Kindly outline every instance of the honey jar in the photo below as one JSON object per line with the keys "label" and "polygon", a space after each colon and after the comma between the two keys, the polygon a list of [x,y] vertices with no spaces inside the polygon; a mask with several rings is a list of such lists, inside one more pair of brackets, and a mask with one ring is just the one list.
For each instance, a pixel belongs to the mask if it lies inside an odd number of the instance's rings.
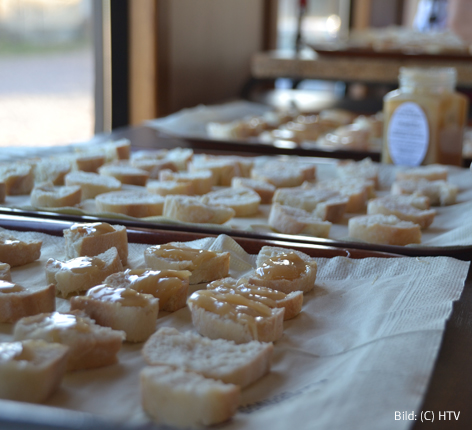
{"label": "honey jar", "polygon": [[437,163],[462,166],[462,141],[467,118],[468,100],[465,96],[455,91],[457,73],[454,68],[416,68],[402,67],[400,71],[399,80],[400,88],[389,93],[384,98],[384,138],[382,154],[382,162],[392,164],[414,166]]}

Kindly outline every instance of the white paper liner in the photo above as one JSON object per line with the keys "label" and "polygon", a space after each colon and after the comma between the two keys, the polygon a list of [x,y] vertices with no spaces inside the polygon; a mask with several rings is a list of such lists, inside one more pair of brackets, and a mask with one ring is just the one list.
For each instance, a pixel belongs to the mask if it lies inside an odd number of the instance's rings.
{"label": "white paper liner", "polygon": [[[318,258],[318,273],[315,290],[306,294],[302,314],[284,323],[284,335],[275,345],[272,369],[269,374],[243,391],[241,405],[233,420],[220,427],[231,429],[254,429],[269,428],[284,430],[290,427],[301,429],[333,429],[408,428],[411,422],[404,420],[394,421],[395,411],[418,411],[440,346],[445,323],[452,310],[452,302],[460,297],[470,264],[447,257],[382,259],[372,258],[357,260],[338,257],[332,259]],[[125,343],[119,355],[119,364],[100,369],[73,372],[66,375],[59,391],[48,401],[47,405],[87,412],[115,422],[144,425],[148,428],[154,428],[141,409],[138,376],[145,364],[140,354],[141,345]],[[12,270],[13,281],[35,288],[45,285],[44,264],[49,257],[64,258],[64,243],[62,238],[36,233],[15,233],[20,239],[35,238],[44,240],[40,261]],[[195,241],[191,246],[231,252],[231,275],[237,277],[253,266],[256,257],[248,255],[228,236]],[[188,308],[172,313],[161,313],[157,326],[171,326],[181,330],[193,330]],[[129,267],[143,266],[143,252],[147,245],[130,244]],[[12,325],[0,324],[0,341],[11,340]],[[67,310],[67,300],[58,299],[58,309]],[[26,414],[29,405],[24,404]]]}

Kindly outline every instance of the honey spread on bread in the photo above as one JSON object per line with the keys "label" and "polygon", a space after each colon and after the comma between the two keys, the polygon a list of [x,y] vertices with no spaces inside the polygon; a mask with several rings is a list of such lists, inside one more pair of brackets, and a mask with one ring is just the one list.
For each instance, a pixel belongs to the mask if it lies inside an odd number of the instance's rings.
{"label": "honey spread on bread", "polygon": [[17,361],[24,360],[28,360],[28,355],[23,347],[22,342],[12,342],[6,343],[7,342],[0,344],[0,362],[5,362],[13,360]]}
{"label": "honey spread on bread", "polygon": [[107,263],[99,258],[93,257],[78,257],[64,262],[57,260],[48,260],[48,263],[52,269],[53,268],[57,270],[63,269],[64,270],[69,270],[75,273],[88,272],[86,271],[93,270],[98,271],[103,269]]}
{"label": "honey spread on bread", "polygon": [[87,292],[87,296],[91,298],[107,302],[118,303],[122,306],[133,307],[145,307],[149,304],[149,300],[144,296],[133,289],[123,288],[115,288],[104,285],[100,285],[91,289]]}
{"label": "honey spread on bread", "polygon": [[116,231],[110,224],[101,222],[96,223],[82,224],[75,224],[70,227],[71,231],[79,233],[80,235],[95,236],[102,234],[110,233]]}
{"label": "honey spread on bread", "polygon": [[178,261],[191,261],[191,265],[188,269],[192,270],[198,267],[205,262],[216,257],[216,253],[211,251],[182,247],[177,247],[170,244],[163,245],[159,245],[153,246],[147,249],[146,252],[151,253],[160,258]]}
{"label": "honey spread on bread", "polygon": [[49,333],[53,341],[61,343],[60,336],[61,332],[73,329],[74,330],[81,333],[89,333],[91,330],[90,323],[85,319],[76,315],[56,312],[52,312],[29,317],[22,319],[22,323],[25,325],[36,325],[35,331],[43,331]]}
{"label": "honey spread on bread", "polygon": [[4,281],[0,280],[0,293],[14,293],[21,292],[25,291],[25,288],[19,285],[6,281]]}
{"label": "honey spread on bread", "polygon": [[307,266],[306,262],[295,253],[293,252],[287,252],[267,259],[260,267],[255,270],[257,274],[267,280],[278,280],[282,279],[293,280],[299,278],[306,270]]}

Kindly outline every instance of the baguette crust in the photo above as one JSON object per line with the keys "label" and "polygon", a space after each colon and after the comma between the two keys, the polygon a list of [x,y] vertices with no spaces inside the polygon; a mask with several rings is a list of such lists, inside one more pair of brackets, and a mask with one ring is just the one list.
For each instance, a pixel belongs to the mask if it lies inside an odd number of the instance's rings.
{"label": "baguette crust", "polygon": [[147,365],[168,365],[194,371],[207,377],[238,385],[243,388],[251,384],[269,372],[273,348],[273,344],[254,341],[239,346],[233,342],[222,339],[211,340],[191,332],[180,333],[176,328],[164,327],[153,334],[143,347],[142,353]]}
{"label": "baguette crust", "polygon": [[[156,245],[147,248],[144,253],[145,262],[146,266],[154,270],[162,271],[165,270],[187,270],[191,272],[189,280],[190,285],[198,284],[204,282],[210,282],[222,278],[227,277],[229,272],[230,257],[230,253],[226,252],[220,253],[215,253],[199,249],[199,253],[205,256],[200,262],[193,260],[193,256],[181,257],[185,259],[174,258],[170,256],[167,258],[160,256],[159,251],[162,245]],[[176,250],[180,250],[184,252],[189,251],[195,251],[195,249],[171,243],[167,245]]]}
{"label": "baguette crust", "polygon": [[68,261],[64,262],[50,258],[46,263],[46,274],[47,282],[54,284],[57,292],[66,297],[72,293],[77,293],[85,291],[101,283],[105,278],[113,273],[120,272],[123,268],[116,248],[113,247],[103,253],[93,257],[78,257]]}
{"label": "baguette crust", "polygon": [[162,215],[164,203],[164,197],[144,191],[115,191],[98,195],[95,199],[97,209],[102,212],[108,212],[119,213],[138,218]]}
{"label": "baguette crust", "polygon": [[[89,290],[86,296],[72,297],[70,302],[71,304],[71,310],[82,310],[99,325],[109,327],[115,330],[120,330],[126,332],[126,340],[130,342],[142,342],[148,339],[155,330],[159,309],[159,300],[148,294],[142,294],[132,290],[127,290],[124,288],[118,289],[105,285],[100,285]],[[133,301],[140,302],[134,306]],[[129,304],[125,303],[128,299]]]}
{"label": "baguette crust", "polygon": [[10,265],[6,263],[1,263],[0,261],[0,280],[6,281],[10,281],[11,283],[11,278]]}
{"label": "baguette crust", "polygon": [[5,202],[6,192],[6,184],[0,180],[0,203],[4,203]]}
{"label": "baguette crust", "polygon": [[70,207],[79,204],[81,201],[82,192],[80,186],[54,186],[53,183],[44,183],[36,186],[31,193],[31,205],[37,207]]}
{"label": "baguette crust", "polygon": [[28,264],[40,258],[41,252],[42,241],[34,241],[24,242],[5,232],[0,232],[0,261],[8,264],[12,267],[21,266]]}
{"label": "baguette crust", "polygon": [[173,312],[185,307],[188,294],[189,284],[189,278],[192,272],[186,271],[167,270],[161,271],[156,271],[145,269],[136,269],[132,270],[128,270],[110,275],[105,279],[104,284],[117,288],[130,288],[140,293],[149,294],[159,299],[159,308],[164,311]]}
{"label": "baguette crust", "polygon": [[154,180],[148,182],[146,186],[147,191],[151,193],[160,195],[164,196],[169,195],[190,195],[194,194],[192,182],[165,181]]}
{"label": "baguette crust", "polygon": [[195,305],[191,301],[187,301],[187,303],[192,315],[192,321],[195,327],[200,334],[211,339],[224,339],[233,341],[237,344],[246,343],[255,340],[262,342],[273,342],[281,338],[283,334],[284,308],[272,309],[272,316],[255,320],[255,322],[253,326],[222,317]]}
{"label": "baguette crust", "polygon": [[189,196],[175,195],[167,195],[164,204],[163,215],[168,218],[184,222],[197,223],[207,223],[222,224],[234,217],[235,211],[231,208],[220,206],[214,206],[205,204],[198,198]]}
{"label": "baguette crust", "polygon": [[107,366],[117,362],[117,355],[126,333],[97,325],[89,318],[76,310],[69,314],[65,314],[57,312],[41,314],[19,320],[15,326],[14,333],[14,340],[41,339],[47,342],[60,343],[70,348],[67,365],[69,371]]}
{"label": "baguette crust", "polygon": [[154,366],[143,369],[140,374],[141,394],[143,409],[157,422],[180,427],[217,424],[225,421],[235,414],[239,404],[240,394],[240,388],[232,384],[225,384],[220,381],[205,378],[200,374],[182,369],[176,369],[169,366]]}
{"label": "baguette crust", "polygon": [[256,270],[253,274],[248,276],[248,282],[254,285],[262,286],[286,293],[287,294],[296,291],[309,292],[314,288],[317,271],[317,263],[309,256],[299,251],[284,248],[264,246],[259,253],[256,262],[258,269],[271,262],[274,259],[283,258],[290,254],[294,254],[298,257],[305,263],[305,267],[298,277],[292,279],[280,277],[277,279],[272,279],[263,273],[260,273]]}
{"label": "baguette crust", "polygon": [[34,185],[34,168],[33,164],[23,163],[12,163],[10,164],[4,163],[0,165],[0,182],[5,183],[5,190],[7,195],[26,195],[30,193]]}
{"label": "baguette crust", "polygon": [[349,237],[362,240],[369,243],[392,245],[397,245],[401,246],[413,243],[421,243],[421,230],[419,225],[408,221],[402,221],[393,215],[367,215],[351,218],[349,221]]}
{"label": "baguette crust", "polygon": [[97,173],[99,168],[100,167],[105,164],[106,160],[105,155],[101,154],[85,154],[76,156],[75,160],[75,164],[76,170],[86,172]]}
{"label": "baguette crust", "polygon": [[170,170],[175,172],[179,171],[177,167],[173,162],[163,159],[158,159],[146,158],[144,159],[138,158],[131,160],[131,165],[137,168],[147,171],[149,175],[149,179],[158,179],[160,171],[165,170]]}
{"label": "baguette crust", "polygon": [[55,299],[55,287],[52,283],[48,287],[38,290],[32,291],[16,285],[20,291],[12,292],[7,292],[8,281],[0,281],[0,322],[12,323],[24,317],[32,316],[41,313],[54,311],[56,306]]}
{"label": "baguette crust", "polygon": [[128,255],[128,241],[126,227],[118,225],[111,226],[109,223],[91,223],[75,224],[68,229],[63,230],[66,248],[66,254],[67,258],[73,258],[83,256],[96,256],[104,252],[113,247],[117,248],[122,264],[126,266]]}
{"label": "baguette crust", "polygon": [[46,401],[58,388],[65,372],[69,347],[62,345],[49,343],[39,340],[28,340],[21,342],[10,342],[0,343],[0,381],[0,398],[11,400],[38,403]]}

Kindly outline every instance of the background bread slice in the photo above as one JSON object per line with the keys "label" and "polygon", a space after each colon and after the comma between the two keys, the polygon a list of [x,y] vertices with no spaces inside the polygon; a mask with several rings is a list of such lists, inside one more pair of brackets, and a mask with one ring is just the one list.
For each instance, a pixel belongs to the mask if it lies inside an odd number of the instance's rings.
{"label": "background bread slice", "polygon": [[113,177],[120,181],[123,184],[127,184],[141,186],[145,186],[149,176],[149,173],[145,170],[133,166],[127,161],[117,161],[112,163],[106,164],[102,166],[98,169],[98,174],[106,176]]}
{"label": "background bread slice", "polygon": [[34,164],[25,163],[21,163],[4,163],[0,164],[0,182],[5,184],[6,195],[26,195],[30,193],[34,185]]}
{"label": "background bread slice", "polygon": [[126,333],[97,325],[89,318],[79,312],[75,311],[67,314],[56,312],[39,314],[31,317],[23,318],[16,323],[14,330],[14,340],[39,339],[52,343],[60,343],[70,348],[68,357],[67,370],[87,369],[111,365],[117,362],[117,355]]}
{"label": "background bread slice", "polygon": [[41,313],[54,311],[56,306],[55,297],[55,288],[52,284],[44,288],[35,290],[30,290],[16,284],[11,283],[8,281],[0,281],[0,322],[12,323],[24,317],[32,316]]}
{"label": "background bread slice", "polygon": [[190,195],[194,194],[192,182],[178,181],[170,181],[172,180],[165,181],[153,180],[147,182],[146,189],[148,192],[164,196],[169,195],[176,195],[180,194],[185,195]]}
{"label": "background bread slice", "polygon": [[159,300],[148,294],[142,294],[132,289],[122,288],[116,288],[106,285],[98,285],[88,291],[85,296],[71,297],[71,310],[82,310],[99,325],[109,327],[115,330],[120,330],[126,332],[126,340],[130,342],[142,342],[148,339],[151,334],[154,333],[159,310]]}
{"label": "background bread slice", "polygon": [[430,181],[423,179],[419,180],[403,180],[395,181],[392,185],[391,191],[393,195],[410,194],[414,194],[428,197],[432,206],[442,205],[443,206],[455,204],[458,192],[458,187],[443,180]]}
{"label": "background bread slice", "polygon": [[423,179],[431,181],[438,180],[447,180],[448,176],[448,170],[446,166],[435,164],[431,164],[433,165],[422,166],[401,170],[396,173],[396,180],[419,180]]}
{"label": "background bread slice", "polygon": [[55,343],[49,343],[39,340],[26,340],[22,342],[8,342],[0,343],[0,383],[0,398],[11,400],[38,403],[46,401],[58,388],[65,372],[69,347]]}
{"label": "background bread slice", "polygon": [[104,154],[98,153],[100,154],[90,154],[76,155],[74,163],[75,169],[79,171],[97,173],[99,168],[106,163],[106,158]]}
{"label": "background bread slice", "polygon": [[11,282],[11,277],[10,266],[9,264],[0,262],[0,280],[9,281]]}
{"label": "background bread slice", "polygon": [[402,246],[412,243],[421,243],[421,231],[420,226],[409,221],[403,221],[393,215],[379,215],[369,215],[354,217],[349,220],[349,237],[371,243]]}
{"label": "background bread slice", "polygon": [[233,209],[236,217],[240,217],[251,216],[257,214],[259,210],[259,206],[261,199],[258,193],[251,189],[242,187],[240,188],[227,188],[214,191],[211,192],[202,197],[202,203],[214,206],[224,206]]}
{"label": "background bread slice", "polygon": [[103,176],[96,173],[88,172],[70,172],[65,177],[65,184],[69,186],[74,185],[80,186],[82,190],[82,200],[91,199],[95,198],[96,196],[107,192],[118,191],[121,189],[121,182],[115,178],[107,176]]}
{"label": "background bread slice", "polygon": [[86,291],[95,286],[101,284],[106,277],[112,274],[124,270],[116,248],[112,247],[103,253],[90,257],[78,257],[64,262],[50,258],[46,263],[46,276],[47,282],[56,285],[56,292],[65,297],[73,293],[78,293]]}
{"label": "background bread slice", "polygon": [[156,422],[179,427],[193,427],[201,425],[212,425],[226,421],[235,413],[239,404],[240,388],[232,384],[228,384],[212,379],[206,378],[197,373],[181,369],[177,369],[167,366],[152,366],[142,370],[140,376],[142,405],[144,409]]}
{"label": "background bread slice", "polygon": [[68,207],[77,205],[81,202],[82,192],[80,186],[76,185],[72,186],[55,186],[50,182],[36,185],[33,189],[30,197],[32,206],[39,207]]}
{"label": "background bread slice", "polygon": [[235,211],[230,208],[222,206],[215,206],[203,203],[200,199],[196,197],[175,195],[167,195],[165,199],[163,214],[164,216],[174,220],[193,223],[207,223],[222,224],[234,217]]}
{"label": "background bread slice", "polygon": [[180,182],[190,182],[192,185],[195,194],[199,195],[203,195],[211,191],[212,187],[215,183],[215,178],[213,172],[209,170],[200,170],[192,172],[173,172],[169,170],[162,170],[159,174],[159,180],[163,181],[170,180]]}
{"label": "background bread slice", "polygon": [[6,184],[0,180],[0,203],[4,203],[5,202],[6,194]]}
{"label": "background bread slice", "polygon": [[51,182],[55,186],[59,186],[64,185],[64,181],[65,175],[71,171],[71,163],[66,159],[61,159],[46,159],[41,161],[35,165],[34,172],[35,182],[38,183]]}
{"label": "background bread slice", "polygon": [[9,264],[11,267],[22,266],[32,262],[40,258],[42,242],[40,241],[31,241],[25,242],[16,238],[15,236],[5,232],[0,231],[0,261]]}
{"label": "background bread slice", "polygon": [[126,266],[128,255],[128,241],[126,227],[119,225],[111,225],[107,223],[97,222],[99,223],[80,223],[72,225],[70,228],[63,231],[65,242],[67,258],[73,258],[83,256],[95,256],[104,252],[115,246],[121,259],[122,264]]}
{"label": "background bread slice", "polygon": [[[195,292],[188,298],[187,303],[192,315],[192,322],[199,333],[211,339],[216,339],[220,338],[234,341],[239,344],[255,340],[263,342],[273,342],[279,339],[283,334],[284,308],[270,308],[261,303],[256,303],[237,294],[220,294],[210,290],[200,290]],[[246,313],[243,309],[249,309],[251,313]]]}
{"label": "background bread slice", "polygon": [[150,365],[169,365],[194,371],[206,377],[241,386],[243,388],[251,384],[269,372],[273,348],[273,344],[254,341],[239,345],[223,339],[212,340],[188,331],[183,333],[171,327],[163,327],[151,336],[144,346],[142,352],[145,362]]}
{"label": "background bread slice", "polygon": [[253,179],[240,177],[233,177],[231,183],[231,188],[248,188],[252,189],[257,193],[258,193],[261,199],[261,204],[271,204],[273,196],[276,189],[274,185],[264,181],[260,180]]}
{"label": "background bread slice", "polygon": [[144,191],[115,191],[98,195],[95,199],[97,210],[101,212],[109,212],[125,214],[126,215],[139,218],[162,215],[165,200],[162,196]]}

